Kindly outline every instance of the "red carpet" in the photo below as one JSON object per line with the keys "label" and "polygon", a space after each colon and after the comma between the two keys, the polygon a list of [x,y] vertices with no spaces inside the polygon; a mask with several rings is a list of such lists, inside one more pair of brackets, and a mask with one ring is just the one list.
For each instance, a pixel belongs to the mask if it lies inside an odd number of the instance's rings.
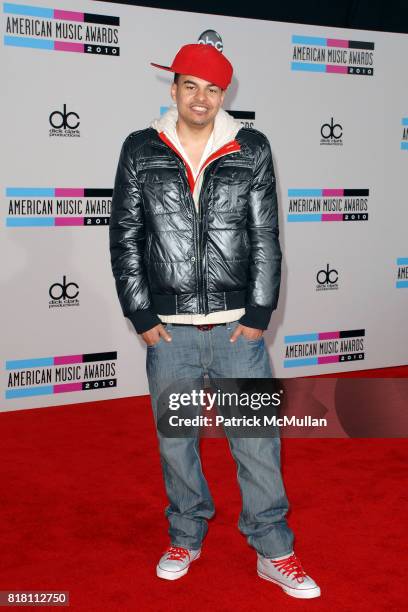
{"label": "red carpet", "polygon": [[[0,506],[1,555],[0,590],[69,590],[71,610],[91,612],[149,610],[160,612],[177,610],[260,611],[399,611],[406,608],[406,489],[407,441],[402,439],[309,440],[291,439],[282,440],[282,462],[286,488],[292,508],[288,519],[296,535],[295,550],[307,571],[321,585],[322,598],[306,601],[291,599],[277,587],[256,577],[255,554],[237,528],[240,500],[234,464],[225,439],[202,440],[203,465],[217,508],[199,561],[193,564],[187,576],[172,584],[155,577],[155,564],[168,543],[167,522],[163,513],[166,502],[163,489],[157,445],[148,397],[141,397],[0,414],[2,446],[0,466],[2,487]],[[366,375],[407,376],[407,368],[391,368]]]}

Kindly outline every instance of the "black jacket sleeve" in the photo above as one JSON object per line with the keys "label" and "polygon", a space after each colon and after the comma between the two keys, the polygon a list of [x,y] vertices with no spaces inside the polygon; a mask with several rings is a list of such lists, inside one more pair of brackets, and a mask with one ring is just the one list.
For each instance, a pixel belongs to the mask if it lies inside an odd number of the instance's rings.
{"label": "black jacket sleeve", "polygon": [[246,311],[239,321],[246,326],[265,330],[268,326],[273,310],[277,308],[280,288],[282,254],[279,241],[278,208],[275,176],[270,145],[268,139],[264,135],[264,142],[260,149],[260,153],[255,165],[249,198],[247,229],[250,240],[251,247],[249,267],[249,283],[245,307]]}
{"label": "black jacket sleeve", "polygon": [[118,296],[124,316],[130,319],[138,333],[142,333],[162,322],[159,318],[151,309],[151,298],[143,258],[146,240],[143,208],[141,200],[141,193],[135,170],[131,148],[132,138],[130,134],[123,143],[117,168],[113,193],[109,230],[110,258]]}

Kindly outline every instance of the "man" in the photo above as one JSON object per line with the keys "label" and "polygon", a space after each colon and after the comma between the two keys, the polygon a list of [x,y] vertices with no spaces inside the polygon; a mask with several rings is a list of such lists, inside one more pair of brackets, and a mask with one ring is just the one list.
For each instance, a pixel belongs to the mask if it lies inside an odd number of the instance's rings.
{"label": "man", "polygon": [[[171,94],[174,105],[148,128],[132,132],[123,143],[116,175],[110,224],[110,247],[112,268],[122,309],[147,344],[146,367],[156,426],[158,419],[158,399],[162,390],[179,379],[226,378],[272,378],[272,373],[263,335],[278,301],[282,258],[279,239],[276,187],[270,145],[265,135],[257,130],[243,127],[222,108],[225,92],[232,78],[233,68],[225,56],[210,45],[190,44],[180,48],[171,66],[152,65],[175,73]],[[287,594],[300,598],[318,597],[321,590],[305,572],[293,551],[293,534],[286,521],[288,503],[280,472],[280,438],[235,438],[227,438],[237,466],[243,505],[238,527],[257,552],[258,575],[281,586]],[[214,504],[201,468],[197,437],[167,437],[157,430],[162,468],[169,504],[165,511],[169,524],[170,545],[156,567],[157,576],[173,581],[186,574],[192,561],[198,560],[208,527],[207,520],[215,514]]]}

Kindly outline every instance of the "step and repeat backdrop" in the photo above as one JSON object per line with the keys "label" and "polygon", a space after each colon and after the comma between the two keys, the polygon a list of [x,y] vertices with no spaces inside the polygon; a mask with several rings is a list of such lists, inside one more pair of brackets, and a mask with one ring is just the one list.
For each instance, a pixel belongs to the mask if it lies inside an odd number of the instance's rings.
{"label": "step and repeat backdrop", "polygon": [[270,140],[276,169],[283,264],[280,300],[265,336],[276,377],[293,377],[406,364],[408,355],[408,191],[408,39],[406,35],[310,26],[145,8],[86,0],[34,1],[24,4],[2,3],[2,26],[1,201],[1,410],[5,411],[144,394],[148,392],[145,370],[145,345],[121,311],[110,266],[108,231],[113,183],[122,140],[132,131],[146,127],[169,107],[172,74],[152,68],[150,61],[169,65],[179,48],[186,43],[212,44],[225,53],[234,66],[234,76],[223,107],[245,125],[261,130]]}

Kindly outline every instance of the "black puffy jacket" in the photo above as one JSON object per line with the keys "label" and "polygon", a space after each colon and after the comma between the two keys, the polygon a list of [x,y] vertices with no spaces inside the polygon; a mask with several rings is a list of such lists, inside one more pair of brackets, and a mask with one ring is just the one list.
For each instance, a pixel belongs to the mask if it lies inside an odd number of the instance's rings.
{"label": "black puffy jacket", "polygon": [[123,143],[116,173],[109,230],[111,265],[123,314],[131,320],[137,332],[142,333],[161,322],[157,314],[207,313],[245,307],[246,312],[240,319],[241,324],[265,330],[278,303],[282,255],[279,242],[278,215],[275,178],[270,145],[266,136],[254,128],[240,128],[231,149],[228,144],[205,169],[197,213],[189,184],[185,165],[177,153],[160,138],[156,130],[150,127],[130,134]]}

